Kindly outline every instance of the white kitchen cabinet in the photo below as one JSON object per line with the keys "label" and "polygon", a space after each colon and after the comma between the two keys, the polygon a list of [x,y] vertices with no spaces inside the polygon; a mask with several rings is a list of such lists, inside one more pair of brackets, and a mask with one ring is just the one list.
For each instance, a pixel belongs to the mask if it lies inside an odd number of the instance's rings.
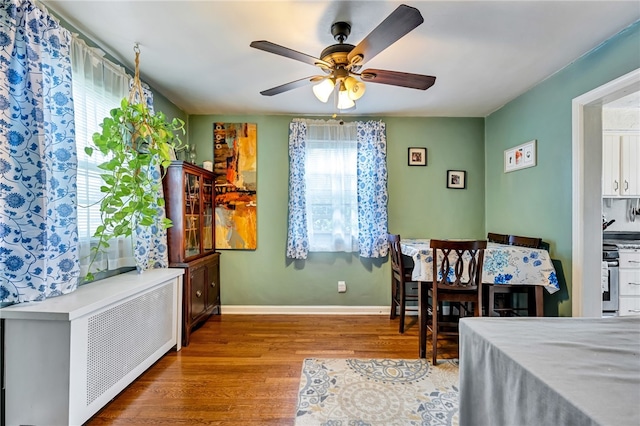
{"label": "white kitchen cabinet", "polygon": [[619,197],[625,198],[630,197],[640,197],[640,135],[632,133],[605,133],[603,136],[603,153],[602,188],[603,196],[608,198]]}
{"label": "white kitchen cabinet", "polygon": [[619,316],[636,315],[640,315],[640,249],[619,249]]}

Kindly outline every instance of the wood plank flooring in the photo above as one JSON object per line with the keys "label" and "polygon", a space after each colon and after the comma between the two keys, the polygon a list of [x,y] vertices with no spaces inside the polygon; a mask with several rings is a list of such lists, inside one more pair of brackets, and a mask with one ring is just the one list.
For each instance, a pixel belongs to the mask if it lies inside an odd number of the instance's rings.
{"label": "wood plank flooring", "polygon": [[[414,359],[418,357],[418,326],[415,318],[408,317],[405,334],[398,334],[398,319],[391,320],[386,316],[335,316],[331,315],[311,316],[289,315],[223,315],[213,317],[192,335],[190,345],[179,352],[170,351],[86,423],[85,426],[108,425],[221,425],[229,426],[252,425],[293,425],[302,363],[305,358],[377,358]],[[457,358],[457,342],[443,341],[443,346],[438,348],[439,358]],[[430,357],[430,339],[427,348]]]}

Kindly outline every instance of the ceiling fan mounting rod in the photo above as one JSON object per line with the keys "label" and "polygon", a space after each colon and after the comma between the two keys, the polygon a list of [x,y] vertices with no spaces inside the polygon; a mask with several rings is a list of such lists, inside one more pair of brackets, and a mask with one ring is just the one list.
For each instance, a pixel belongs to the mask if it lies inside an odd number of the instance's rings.
{"label": "ceiling fan mounting rod", "polygon": [[351,28],[350,24],[346,22],[341,21],[339,22],[335,22],[331,27],[331,33],[336,41],[340,43],[344,43],[350,34]]}

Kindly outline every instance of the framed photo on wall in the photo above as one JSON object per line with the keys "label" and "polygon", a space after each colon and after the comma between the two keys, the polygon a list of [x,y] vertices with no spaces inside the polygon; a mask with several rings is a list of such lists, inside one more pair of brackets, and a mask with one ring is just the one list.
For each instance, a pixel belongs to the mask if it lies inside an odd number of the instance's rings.
{"label": "framed photo on wall", "polygon": [[427,166],[427,148],[423,147],[408,147],[408,166]]}
{"label": "framed photo on wall", "polygon": [[447,188],[456,189],[466,189],[466,171],[456,170],[447,170]]}
{"label": "framed photo on wall", "polygon": [[536,140],[532,140],[530,141],[504,151],[504,173],[506,173],[525,168],[536,166],[537,162],[536,144]]}

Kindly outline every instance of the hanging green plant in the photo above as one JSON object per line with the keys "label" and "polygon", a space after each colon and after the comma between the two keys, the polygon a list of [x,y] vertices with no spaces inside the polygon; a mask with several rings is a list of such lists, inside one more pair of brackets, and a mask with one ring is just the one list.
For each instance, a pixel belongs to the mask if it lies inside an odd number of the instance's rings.
{"label": "hanging green plant", "polygon": [[[119,108],[112,109],[101,125],[102,131],[94,134],[92,139],[95,147],[86,147],[85,151],[90,157],[96,149],[109,159],[97,166],[103,171],[100,176],[103,182],[100,189],[104,196],[100,202],[100,208],[102,223],[96,230],[93,236],[98,242],[91,247],[89,270],[85,278],[88,282],[96,277],[91,272],[91,267],[99,254],[105,252],[109,247],[109,241],[117,238],[133,236],[138,226],[147,227],[157,224],[158,207],[164,207],[164,200],[161,189],[161,179],[158,175],[158,170],[163,171],[175,157],[175,151],[183,148],[179,133],[185,134],[184,121],[175,118],[169,122],[162,112],[152,113],[147,106],[139,77],[139,50],[136,45],[135,74],[129,97],[122,100]],[[164,218],[160,225],[165,229],[172,226],[171,220]]]}

